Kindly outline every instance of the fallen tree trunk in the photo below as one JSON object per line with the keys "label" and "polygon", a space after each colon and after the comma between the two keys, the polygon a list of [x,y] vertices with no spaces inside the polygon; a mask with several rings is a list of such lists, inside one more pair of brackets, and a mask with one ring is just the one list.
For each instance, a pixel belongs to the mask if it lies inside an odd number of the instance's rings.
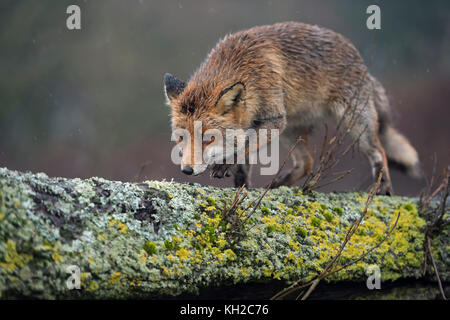
{"label": "fallen tree trunk", "polygon": [[[109,181],[100,178],[78,179],[49,178],[44,174],[21,173],[3,168],[0,172],[0,298],[157,298],[199,293],[204,289],[255,283],[272,283],[275,279],[287,284],[300,279],[308,280],[318,275],[337,251],[351,225],[363,211],[367,195],[363,193],[339,193],[302,195],[298,188],[280,188],[269,192],[251,217],[247,219],[252,209],[244,210],[263,193],[261,189],[249,190],[248,198],[236,209],[234,221],[224,217],[231,207],[236,189],[207,187],[194,184],[152,181],[137,184]],[[426,276],[423,275],[424,257],[424,220],[418,215],[415,198],[378,196],[373,199],[365,218],[338,260],[340,266],[356,259],[380,242],[400,213],[397,226],[388,239],[362,260],[324,279],[329,283],[350,282],[366,283],[368,265],[377,265],[381,273],[381,281],[396,281],[400,279],[433,279],[433,272],[429,269]],[[449,280],[449,236],[447,227],[431,244],[441,278],[444,282]],[[236,227],[235,221],[246,223],[240,229]]]}

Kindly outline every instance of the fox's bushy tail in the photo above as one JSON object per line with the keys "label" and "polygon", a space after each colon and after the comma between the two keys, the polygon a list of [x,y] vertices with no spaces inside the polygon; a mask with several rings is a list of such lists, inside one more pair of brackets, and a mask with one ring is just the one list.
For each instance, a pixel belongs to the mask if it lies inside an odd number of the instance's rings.
{"label": "fox's bushy tail", "polygon": [[390,104],[383,86],[372,76],[371,76],[374,92],[373,96],[379,120],[379,137],[387,156],[390,165],[394,166],[411,176],[418,179],[422,177],[422,171],[418,154],[406,137],[393,127]]}

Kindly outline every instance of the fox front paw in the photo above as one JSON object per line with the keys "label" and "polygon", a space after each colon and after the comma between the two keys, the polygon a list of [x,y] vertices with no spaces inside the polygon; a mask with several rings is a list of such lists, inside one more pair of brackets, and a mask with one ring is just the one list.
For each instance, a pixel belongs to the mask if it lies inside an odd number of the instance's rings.
{"label": "fox front paw", "polygon": [[211,177],[215,178],[219,178],[228,177],[231,175],[231,169],[232,165],[226,164],[215,164],[211,169]]}
{"label": "fox front paw", "polygon": [[382,183],[379,187],[377,191],[376,192],[377,195],[383,195],[392,196],[394,194],[393,191],[392,185],[389,183]]}

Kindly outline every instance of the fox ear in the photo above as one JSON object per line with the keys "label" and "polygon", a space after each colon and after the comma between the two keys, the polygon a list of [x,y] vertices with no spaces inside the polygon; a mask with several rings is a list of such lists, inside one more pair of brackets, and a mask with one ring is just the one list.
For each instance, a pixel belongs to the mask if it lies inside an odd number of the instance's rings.
{"label": "fox ear", "polygon": [[231,108],[239,103],[244,97],[245,91],[245,87],[243,83],[241,82],[236,82],[236,83],[228,87],[221,92],[218,99],[215,105],[222,109],[224,113],[228,112]]}
{"label": "fox ear", "polygon": [[167,72],[164,76],[165,93],[167,98],[169,102],[174,99],[180,94],[181,94],[184,89],[186,85],[187,84],[183,81],[168,73]]}

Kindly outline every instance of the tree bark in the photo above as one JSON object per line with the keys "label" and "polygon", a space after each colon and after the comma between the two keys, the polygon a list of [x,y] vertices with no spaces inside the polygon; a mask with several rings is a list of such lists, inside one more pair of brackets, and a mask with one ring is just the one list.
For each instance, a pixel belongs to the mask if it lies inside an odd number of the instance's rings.
{"label": "tree bark", "polygon": [[[4,299],[21,298],[59,299],[64,298],[154,298],[194,295],[214,289],[238,287],[240,291],[248,285],[250,291],[254,284],[277,282],[281,287],[299,279],[310,280],[320,272],[337,252],[350,226],[362,213],[367,197],[366,193],[316,193],[303,195],[298,187],[283,187],[270,191],[248,220],[253,204],[264,191],[260,189],[248,189],[248,196],[240,205],[234,214],[229,213],[237,189],[208,187],[195,184],[160,181],[133,183],[110,181],[101,178],[81,179],[50,178],[44,174],[23,173],[0,168],[0,297]],[[434,275],[428,263],[424,276],[424,221],[418,214],[415,198],[378,196],[371,202],[367,215],[338,260],[337,266],[353,261],[380,242],[400,213],[398,224],[388,239],[362,260],[324,280],[323,284],[353,283],[358,287],[364,286],[369,276],[367,266],[376,265],[380,270],[381,282],[410,281],[434,281]],[[432,240],[433,252],[442,282],[449,281],[449,231],[448,226]]]}

